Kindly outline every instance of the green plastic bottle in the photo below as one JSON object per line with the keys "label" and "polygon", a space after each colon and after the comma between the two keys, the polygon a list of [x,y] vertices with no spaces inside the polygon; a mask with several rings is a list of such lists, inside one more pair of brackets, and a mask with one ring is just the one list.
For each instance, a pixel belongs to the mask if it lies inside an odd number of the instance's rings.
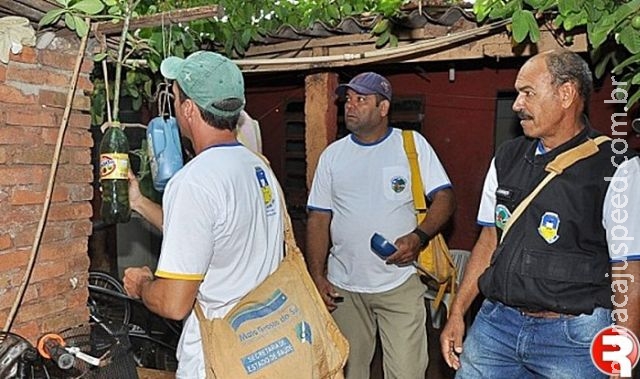
{"label": "green plastic bottle", "polygon": [[129,221],[131,213],[128,192],[129,146],[128,140],[123,130],[119,126],[115,125],[108,128],[104,134],[100,146],[100,179],[102,190],[101,218],[105,224],[125,223]]}

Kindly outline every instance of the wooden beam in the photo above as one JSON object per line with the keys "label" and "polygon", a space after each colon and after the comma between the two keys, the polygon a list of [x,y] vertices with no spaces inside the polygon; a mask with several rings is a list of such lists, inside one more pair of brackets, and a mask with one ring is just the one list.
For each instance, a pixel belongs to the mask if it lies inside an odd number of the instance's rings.
{"label": "wooden beam", "polygon": [[10,11],[7,13],[18,15],[27,18],[29,21],[38,23],[44,14],[44,13],[37,10],[33,8],[18,2],[12,1],[7,1],[2,4],[1,8]]}
{"label": "wooden beam", "polygon": [[59,9],[61,4],[54,3],[44,0],[14,0],[14,2],[21,3],[31,8],[33,8],[44,13],[48,12],[54,9]]}
{"label": "wooden beam", "polygon": [[[130,30],[144,28],[161,26],[162,25],[183,23],[207,18],[222,17],[224,12],[223,8],[215,5],[204,6],[160,13],[152,15],[139,17],[131,20],[130,25]],[[94,23],[94,32],[99,34],[110,35],[122,33],[123,22],[113,23],[109,21]]]}
{"label": "wooden beam", "polygon": [[[362,65],[374,63],[408,63],[438,61],[476,59],[491,57],[496,59],[523,56],[529,56],[541,51],[564,47],[549,30],[541,30],[541,40],[536,44],[524,44],[514,49],[510,36],[505,32],[475,37],[466,41],[432,48],[411,56],[399,58],[380,59],[380,57],[351,60],[340,60],[328,62],[303,63],[297,64],[289,62],[281,65],[245,66],[242,71],[249,72],[261,72],[307,70],[321,68],[335,68]],[[338,56],[346,54],[362,54],[372,51],[382,51],[375,48],[375,43],[373,41],[365,43],[350,45],[337,44],[327,49],[326,56]],[[587,52],[588,42],[585,32],[574,36],[573,44],[565,47],[577,52]],[[296,57],[312,57],[312,50],[307,49],[297,52]],[[288,56],[289,54],[275,56],[271,55],[273,61]],[[398,46],[409,46],[408,42],[401,42]],[[250,59],[260,58],[255,56]]]}

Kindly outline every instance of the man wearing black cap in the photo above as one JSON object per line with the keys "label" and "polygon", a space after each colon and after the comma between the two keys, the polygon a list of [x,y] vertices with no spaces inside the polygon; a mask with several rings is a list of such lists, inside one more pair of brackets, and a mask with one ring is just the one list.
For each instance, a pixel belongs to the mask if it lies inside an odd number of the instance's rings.
{"label": "man wearing black cap", "polygon": [[[331,144],[321,155],[308,199],[307,256],[309,270],[325,302],[350,344],[350,353],[345,372],[347,379],[369,379],[369,364],[374,354],[377,331],[381,337],[385,378],[415,379],[424,377],[428,362],[425,307],[423,297],[425,289],[411,264],[431,235],[435,235],[454,211],[455,204],[450,182],[433,149],[419,133],[414,134],[425,194],[431,201],[429,217],[420,225],[416,224],[411,188],[409,163],[404,150],[401,130],[390,127],[388,118],[392,91],[390,82],[379,74],[368,72],[356,76],[347,84],[338,87],[337,94],[345,99],[345,123],[351,134]],[[395,243],[398,251],[383,260],[371,251],[369,240],[376,231]]]}

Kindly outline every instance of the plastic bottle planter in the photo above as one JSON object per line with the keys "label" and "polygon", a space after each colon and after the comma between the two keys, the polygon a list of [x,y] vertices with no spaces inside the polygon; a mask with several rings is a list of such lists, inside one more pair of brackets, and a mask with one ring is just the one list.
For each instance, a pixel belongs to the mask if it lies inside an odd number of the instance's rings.
{"label": "plastic bottle planter", "polygon": [[183,162],[181,145],[177,122],[174,117],[165,118],[163,117],[155,117],[150,122],[147,128],[148,154],[150,161],[150,166],[154,187],[158,192],[163,192],[166,185],[170,178],[183,166]]}
{"label": "plastic bottle planter", "polygon": [[127,137],[122,129],[117,126],[111,126],[106,131],[102,138],[100,146],[100,180],[102,191],[101,217],[105,224],[125,223],[129,221],[131,215],[128,193],[128,181],[129,159],[128,155],[129,147]]}

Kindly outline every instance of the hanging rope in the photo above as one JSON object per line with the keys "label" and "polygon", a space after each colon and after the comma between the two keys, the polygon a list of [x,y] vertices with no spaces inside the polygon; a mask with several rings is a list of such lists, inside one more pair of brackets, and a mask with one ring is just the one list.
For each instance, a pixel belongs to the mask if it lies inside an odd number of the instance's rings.
{"label": "hanging rope", "polygon": [[[5,333],[10,331],[16,315],[28,286],[34,267],[40,245],[50,206],[57,171],[65,133],[67,128],[75,91],[79,76],[82,62],[83,61],[88,39],[90,33],[87,33],[82,39],[68,91],[66,102],[56,143],[50,173],[43,209],[36,232],[33,243],[29,261],[13,305],[7,318],[3,331]],[[84,21],[91,27],[90,19],[88,18]]]}
{"label": "hanging rope", "polygon": [[[171,85],[165,77],[164,83],[160,83],[158,89],[158,94],[156,98],[158,105],[158,115],[167,118],[172,117],[172,112],[171,105],[173,101],[173,95],[171,91]],[[169,35],[168,39],[164,38],[167,32],[164,21],[164,13],[161,19],[162,37],[162,45],[163,59],[165,59],[169,56],[171,51],[172,27],[169,25]]]}

